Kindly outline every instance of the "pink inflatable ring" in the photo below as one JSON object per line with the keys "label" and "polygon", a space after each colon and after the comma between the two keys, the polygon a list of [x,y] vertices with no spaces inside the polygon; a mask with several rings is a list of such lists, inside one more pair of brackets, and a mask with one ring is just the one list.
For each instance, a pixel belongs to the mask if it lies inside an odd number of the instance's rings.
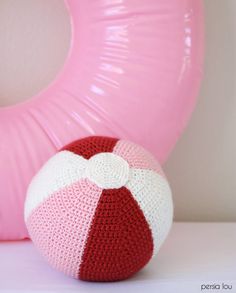
{"label": "pink inflatable ring", "polygon": [[68,0],[66,2],[71,18],[72,36],[70,50],[63,69],[51,85],[34,97],[20,104],[0,109],[0,184],[1,188],[0,201],[0,239],[20,239],[28,236],[23,217],[23,208],[27,186],[33,176],[47,159],[63,146],[76,139],[95,134],[117,137],[131,140],[142,145],[154,154],[161,163],[165,161],[187,123],[195,104],[202,74],[203,46],[203,17],[202,0]]}

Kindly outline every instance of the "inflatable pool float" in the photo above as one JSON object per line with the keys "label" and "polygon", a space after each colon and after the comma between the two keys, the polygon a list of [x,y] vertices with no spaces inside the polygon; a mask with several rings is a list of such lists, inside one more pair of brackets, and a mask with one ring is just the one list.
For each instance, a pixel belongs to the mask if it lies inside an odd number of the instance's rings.
{"label": "inflatable pool float", "polygon": [[0,184],[1,188],[0,201],[0,239],[20,239],[28,237],[23,218],[23,208],[27,186],[34,175],[46,160],[58,150],[71,141],[90,135],[106,135],[131,140],[142,145],[154,154],[161,163],[165,161],[185,126],[194,107],[202,75],[203,45],[203,12],[202,1],[188,0],[112,0],[108,1],[80,0],[67,0],[66,4],[70,13],[72,33],[70,49],[63,68],[52,84],[31,99],[13,106],[0,108]]}

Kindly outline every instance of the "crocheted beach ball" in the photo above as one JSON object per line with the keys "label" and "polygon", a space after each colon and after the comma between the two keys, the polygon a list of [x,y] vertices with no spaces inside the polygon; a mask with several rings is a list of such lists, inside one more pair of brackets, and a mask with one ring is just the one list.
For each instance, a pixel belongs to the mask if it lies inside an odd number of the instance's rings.
{"label": "crocheted beach ball", "polygon": [[168,183],[158,163],[153,156],[141,147],[131,142],[114,138],[94,136],[81,139],[66,146],[47,162],[33,179],[29,187],[25,205],[25,220],[31,238],[35,244],[52,266],[75,278],[93,281],[113,281],[127,278],[141,269],[156,254],[167,235],[172,223],[173,209],[171,193]]}

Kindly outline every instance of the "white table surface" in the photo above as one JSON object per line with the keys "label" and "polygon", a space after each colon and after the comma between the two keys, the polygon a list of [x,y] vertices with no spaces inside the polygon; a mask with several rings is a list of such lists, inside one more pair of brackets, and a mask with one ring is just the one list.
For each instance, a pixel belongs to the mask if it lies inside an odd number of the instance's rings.
{"label": "white table surface", "polygon": [[[177,292],[179,293],[186,292],[190,293],[201,292],[236,292],[236,223],[174,223],[173,227],[169,236],[158,255],[147,267],[130,279],[125,281],[112,283],[92,283],[74,280],[54,270],[46,263],[30,241],[12,242],[0,242],[0,292],[72,292],[88,293],[93,292],[107,292],[111,293],[122,292],[146,292],[150,293],[154,292],[169,293]],[[231,290],[219,289],[203,289],[201,286],[214,284],[222,286],[222,283],[233,286]]]}

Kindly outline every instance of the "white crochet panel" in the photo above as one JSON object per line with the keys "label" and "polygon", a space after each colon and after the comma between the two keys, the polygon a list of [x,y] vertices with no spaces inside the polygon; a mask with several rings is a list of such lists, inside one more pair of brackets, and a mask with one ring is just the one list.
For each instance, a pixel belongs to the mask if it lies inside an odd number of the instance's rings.
{"label": "white crochet panel", "polygon": [[173,205],[170,187],[166,179],[163,178],[163,176],[151,170],[139,169],[130,169],[130,179],[126,186],[131,192],[134,198],[135,198],[144,214],[147,221],[150,226],[152,233],[154,244],[154,251],[153,256],[157,253],[161,245],[164,241],[170,229],[172,223],[173,213]]}
{"label": "white crochet panel", "polygon": [[55,155],[44,165],[30,183],[28,190],[25,205],[25,220],[26,220],[34,208],[35,208],[47,198],[55,192],[83,178],[87,178],[99,187],[104,189],[115,188],[119,188],[125,185],[129,178],[129,164],[121,157],[112,153],[99,153],[93,156],[88,160],[80,156],[69,151],[61,151]]}
{"label": "white crochet panel", "polygon": [[125,185],[129,178],[129,164],[121,157],[112,153],[99,153],[93,156],[89,159],[87,168],[86,169],[86,175],[89,180],[95,183],[99,187],[104,189],[119,188]]}
{"label": "white crochet panel", "polygon": [[46,162],[46,163],[40,170],[30,183],[27,194],[25,205],[25,210],[24,212],[25,222],[28,217],[34,208],[35,208],[52,194],[57,191],[79,180],[85,176],[85,169],[87,165],[87,160],[82,157],[75,154],[69,151],[62,151],[59,152]]}

